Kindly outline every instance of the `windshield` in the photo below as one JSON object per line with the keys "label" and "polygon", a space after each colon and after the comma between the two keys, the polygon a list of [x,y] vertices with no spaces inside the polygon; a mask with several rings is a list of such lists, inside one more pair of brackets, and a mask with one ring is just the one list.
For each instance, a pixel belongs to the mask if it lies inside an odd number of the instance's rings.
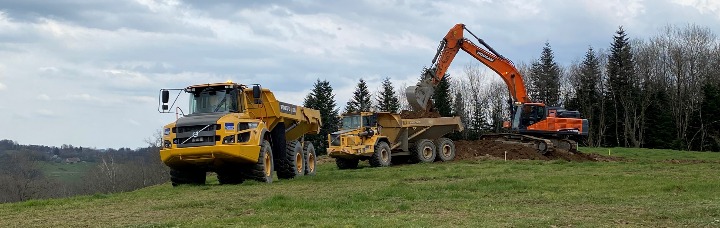
{"label": "windshield", "polygon": [[340,128],[344,130],[349,129],[355,129],[360,127],[360,122],[361,118],[359,115],[356,115],[352,116],[344,116],[342,119],[342,128]]}
{"label": "windshield", "polygon": [[355,115],[351,116],[344,116],[342,119],[342,126],[341,130],[352,129],[356,129],[360,127],[361,125],[361,117],[362,119],[362,124],[367,127],[370,127],[371,121],[370,117],[368,116],[364,116]]}
{"label": "windshield", "polygon": [[237,90],[233,89],[226,89],[223,87],[208,87],[199,89],[199,91],[193,92],[190,98],[190,107],[189,114],[207,113],[230,112],[238,112]]}

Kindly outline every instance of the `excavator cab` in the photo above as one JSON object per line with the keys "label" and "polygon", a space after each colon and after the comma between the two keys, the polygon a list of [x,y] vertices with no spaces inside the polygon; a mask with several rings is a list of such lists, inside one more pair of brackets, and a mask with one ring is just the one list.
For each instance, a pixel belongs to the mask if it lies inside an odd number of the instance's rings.
{"label": "excavator cab", "polygon": [[513,115],[513,120],[512,124],[511,129],[516,131],[519,130],[527,130],[529,126],[531,126],[541,121],[546,119],[547,115],[547,111],[545,105],[542,103],[527,103],[523,104],[519,104],[515,105]]}

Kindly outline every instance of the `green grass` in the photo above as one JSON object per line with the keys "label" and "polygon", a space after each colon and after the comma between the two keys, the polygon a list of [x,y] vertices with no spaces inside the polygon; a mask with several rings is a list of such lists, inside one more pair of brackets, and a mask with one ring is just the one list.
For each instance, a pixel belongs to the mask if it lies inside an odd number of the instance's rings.
{"label": "green grass", "polygon": [[631,160],[620,162],[510,161],[469,161],[398,166],[385,168],[363,168],[355,170],[337,170],[333,164],[320,164],[317,176],[278,181],[272,184],[249,182],[234,186],[221,186],[211,177],[207,186],[183,186],[174,188],[167,184],[126,193],[31,201],[0,205],[0,227],[63,226],[197,227],[254,226],[285,227],[425,227],[432,226],[455,227],[541,227],[562,226],[585,227],[635,227],[639,226],[660,227],[720,227],[720,164],[720,153],[705,153],[695,156],[703,162],[666,163],[667,159],[687,160],[687,152],[623,149],[613,149],[614,155],[626,156]]}
{"label": "green grass", "polygon": [[41,162],[37,164],[39,167],[47,177],[66,183],[71,182],[76,182],[81,181],[84,176],[88,173],[88,170],[98,165],[97,163],[87,162],[83,162],[72,164],[49,162]]}
{"label": "green grass", "polygon": [[716,152],[676,151],[678,150],[661,149],[628,148],[588,148],[580,147],[580,151],[605,155],[618,156],[642,162],[649,161],[667,160],[686,161],[699,161],[720,162],[720,153]]}

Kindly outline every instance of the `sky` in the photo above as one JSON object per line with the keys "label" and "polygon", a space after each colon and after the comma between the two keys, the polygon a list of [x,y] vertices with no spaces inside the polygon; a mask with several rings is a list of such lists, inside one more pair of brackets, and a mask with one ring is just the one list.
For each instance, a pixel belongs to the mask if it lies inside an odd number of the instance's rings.
{"label": "sky", "polygon": [[[344,107],[360,77],[365,79],[372,91],[377,91],[383,78],[389,77],[396,87],[414,84],[424,66],[429,66],[440,40],[454,24],[462,23],[501,54],[515,62],[530,62],[539,57],[545,42],[549,42],[559,63],[564,66],[583,57],[588,48],[607,49],[616,30],[622,25],[631,38],[643,39],[655,35],[663,26],[697,24],[720,34],[720,1],[712,0],[451,0],[436,1],[416,0],[343,0],[324,1],[302,0],[271,1],[133,0],[0,0],[0,139],[14,140],[21,144],[59,146],[65,144],[95,148],[144,147],[147,140],[164,125],[175,120],[175,114],[158,114],[158,93],[161,88],[182,88],[190,85],[231,80],[243,84],[259,84],[272,90],[280,101],[301,104],[317,79],[328,80],[334,89],[339,108]],[[461,52],[449,70],[450,75],[462,74],[463,66],[475,62]]]}

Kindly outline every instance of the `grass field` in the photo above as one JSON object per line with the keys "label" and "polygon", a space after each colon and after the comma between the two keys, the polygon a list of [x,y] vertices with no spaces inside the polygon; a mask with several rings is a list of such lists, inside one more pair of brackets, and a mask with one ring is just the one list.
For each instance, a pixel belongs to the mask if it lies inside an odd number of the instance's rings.
{"label": "grass field", "polygon": [[[120,194],[89,196],[49,200],[38,200],[0,205],[0,227],[115,226],[146,227],[164,227],[251,226],[288,227],[318,226],[323,227],[424,227],[428,226],[463,227],[635,227],[639,226],[660,227],[720,227],[720,153],[706,153],[654,150],[618,149],[611,150],[611,155],[627,157],[628,161],[612,162],[517,161],[466,161],[351,170],[338,170],[330,163],[319,165],[318,176],[278,181],[270,185],[250,182],[234,186],[220,186],[212,177],[208,186],[183,186],[174,188],[167,184]],[[607,149],[584,149],[589,152],[607,154]]]}
{"label": "grass field", "polygon": [[47,177],[63,182],[76,182],[81,181],[84,176],[88,173],[88,170],[98,165],[97,163],[87,162],[83,162],[72,164],[49,162],[39,162],[37,165],[43,172]]}

